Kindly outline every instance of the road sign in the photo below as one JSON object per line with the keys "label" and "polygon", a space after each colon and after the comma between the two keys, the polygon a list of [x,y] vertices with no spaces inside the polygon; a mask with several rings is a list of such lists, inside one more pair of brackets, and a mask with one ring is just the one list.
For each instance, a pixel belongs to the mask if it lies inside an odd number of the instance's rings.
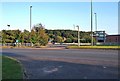
{"label": "road sign", "polygon": [[20,42],[18,41],[20,40],[16,40],[16,43]]}

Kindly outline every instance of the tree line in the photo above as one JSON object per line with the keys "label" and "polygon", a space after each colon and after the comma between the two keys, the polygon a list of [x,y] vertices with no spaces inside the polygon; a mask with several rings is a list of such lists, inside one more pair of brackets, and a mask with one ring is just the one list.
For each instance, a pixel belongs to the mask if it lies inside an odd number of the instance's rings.
{"label": "tree line", "polygon": [[[45,46],[45,45],[49,43],[47,42],[56,43],[74,43],[72,42],[77,43],[78,41],[78,31],[72,30],[51,30],[45,29],[43,25],[41,24],[37,24],[32,28],[31,32],[27,30],[22,31],[18,30],[4,30],[0,31],[0,37],[2,38],[0,42],[4,44],[5,43],[15,43],[17,39],[19,42],[19,43],[23,44],[24,43],[31,43],[36,44],[41,46]],[[88,32],[80,31],[80,42],[85,43],[90,43],[91,41],[91,39],[90,32]]]}

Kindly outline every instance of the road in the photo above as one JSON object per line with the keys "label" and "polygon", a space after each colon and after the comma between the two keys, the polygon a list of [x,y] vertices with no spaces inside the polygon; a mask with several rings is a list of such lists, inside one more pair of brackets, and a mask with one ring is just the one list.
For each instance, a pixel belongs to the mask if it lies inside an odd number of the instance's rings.
{"label": "road", "polygon": [[102,50],[78,49],[80,50],[74,49],[17,49],[13,48],[15,49],[3,49],[1,54],[13,57],[19,60],[23,65],[23,66],[25,69],[29,79],[114,79],[118,78],[118,57],[118,51],[116,50]]}

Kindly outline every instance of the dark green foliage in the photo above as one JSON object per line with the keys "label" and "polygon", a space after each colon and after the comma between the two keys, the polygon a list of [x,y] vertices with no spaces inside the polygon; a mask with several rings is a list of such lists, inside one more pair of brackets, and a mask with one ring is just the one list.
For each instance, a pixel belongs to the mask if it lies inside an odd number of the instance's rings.
{"label": "dark green foliage", "polygon": [[[41,24],[36,24],[32,29],[30,33],[28,30],[24,30],[22,33],[20,30],[2,30],[0,33],[0,37],[2,37],[2,41],[0,41],[0,42],[5,43],[15,43],[17,39],[18,40],[20,40],[18,41],[22,44],[23,43],[28,43],[32,42],[34,44],[45,45],[48,43],[48,40],[52,40],[52,42],[63,43],[61,42],[70,43],[77,43],[78,41],[78,31],[68,30],[49,30],[45,29],[43,25],[40,23]],[[91,38],[90,33],[92,32],[87,32],[81,31],[80,34],[80,42],[83,43],[89,43],[91,42]]]}
{"label": "dark green foliage", "polygon": [[62,43],[63,42],[63,38],[60,36],[55,36],[54,40],[53,41],[53,42]]}
{"label": "dark green foliage", "polygon": [[16,30],[2,30],[2,43],[14,43],[16,39],[18,39],[20,36],[20,32],[22,31]]}
{"label": "dark green foliage", "polygon": [[18,41],[19,39],[19,43],[23,44],[24,43],[30,43],[30,40],[33,44],[38,43],[40,44],[38,45],[46,45],[48,42],[48,36],[45,32],[45,30],[43,26],[41,25],[43,24],[39,24],[35,25],[31,31],[30,33],[28,30],[24,30],[22,33],[20,30],[2,30],[1,34],[2,40],[1,42],[4,43],[15,43],[17,39]]}
{"label": "dark green foliage", "polygon": [[45,32],[44,26],[41,25],[43,24],[38,24],[36,25],[35,25],[31,33],[32,38],[32,42],[35,43],[39,43],[39,45],[44,46],[48,43],[48,36]]}
{"label": "dark green foliage", "polygon": [[70,38],[68,38],[64,41],[67,43],[72,43],[72,39]]}
{"label": "dark green foliage", "polygon": [[[66,30],[46,30],[48,29],[45,30],[48,35],[49,35],[49,39],[54,39],[53,42],[58,42],[56,43],[60,42],[57,40],[59,40],[57,36],[59,36],[66,39],[62,39],[64,40],[61,42],[70,43],[74,43],[72,42],[77,43],[78,41],[78,31]],[[83,43],[90,43],[91,41],[91,39],[90,32],[85,32],[81,31],[80,34],[80,39],[85,39],[80,41]]]}

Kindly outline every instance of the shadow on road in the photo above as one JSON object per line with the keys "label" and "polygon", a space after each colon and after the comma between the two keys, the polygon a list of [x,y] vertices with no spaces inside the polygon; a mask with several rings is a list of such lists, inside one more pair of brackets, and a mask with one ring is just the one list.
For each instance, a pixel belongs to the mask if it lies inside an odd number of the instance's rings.
{"label": "shadow on road", "polygon": [[90,65],[79,64],[73,63],[62,62],[56,61],[45,61],[33,60],[31,61],[22,61],[23,64],[27,71],[28,75],[30,79],[117,79],[118,73],[117,68],[109,67],[98,66]]}

